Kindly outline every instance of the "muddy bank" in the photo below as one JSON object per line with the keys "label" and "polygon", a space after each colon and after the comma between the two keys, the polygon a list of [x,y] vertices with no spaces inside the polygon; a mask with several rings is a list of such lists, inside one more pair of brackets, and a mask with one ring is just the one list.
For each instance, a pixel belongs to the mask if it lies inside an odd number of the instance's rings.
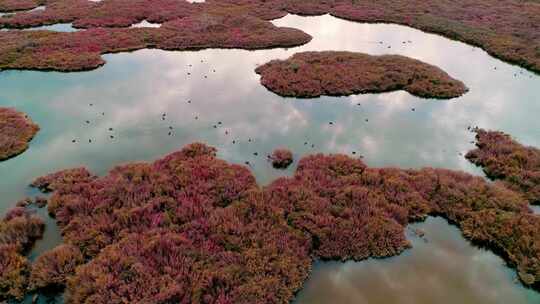
{"label": "muddy bank", "polygon": [[449,99],[461,96],[468,90],[462,82],[454,79],[437,67],[404,56],[394,55],[373,56],[361,53],[329,51],[325,52],[310,52],[298,53],[285,60],[273,60],[257,68],[255,72],[261,75],[261,83],[271,91],[281,96],[288,97],[314,98],[322,95],[337,96],[345,96],[355,94],[388,92],[399,90],[404,90],[416,96],[427,98]]}

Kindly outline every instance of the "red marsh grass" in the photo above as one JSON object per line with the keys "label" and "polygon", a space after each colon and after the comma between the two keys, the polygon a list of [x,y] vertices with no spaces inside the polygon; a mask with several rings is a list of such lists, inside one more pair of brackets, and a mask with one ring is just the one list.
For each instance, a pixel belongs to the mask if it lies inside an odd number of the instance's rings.
{"label": "red marsh grass", "polygon": [[[476,244],[489,248],[504,258],[508,265],[517,269],[520,278],[525,285],[538,288],[540,280],[540,217],[533,215],[523,194],[507,188],[503,183],[493,183],[466,173],[441,169],[406,170],[395,168],[370,168],[360,160],[344,155],[311,155],[301,159],[294,176],[281,178],[262,188],[257,185],[253,176],[246,167],[227,163],[216,158],[214,148],[195,143],[152,163],[134,163],[113,168],[107,176],[97,177],[85,172],[81,182],[69,177],[74,171],[66,171],[41,179],[54,186],[49,202],[49,209],[61,228],[65,243],[78,248],[87,262],[72,272],[66,270],[66,303],[120,303],[124,301],[214,303],[289,303],[308,277],[314,259],[361,260],[371,257],[381,258],[397,255],[411,246],[404,233],[407,223],[424,220],[429,215],[443,217],[460,228],[466,238]],[[64,277],[51,273],[52,283],[64,282]],[[49,278],[47,267],[41,267],[41,278]],[[48,279],[42,279],[39,285],[48,286]]]}
{"label": "red marsh grass", "polygon": [[493,179],[501,180],[510,188],[523,193],[532,204],[540,204],[540,150],[534,147],[530,147],[524,146],[515,141],[512,137],[502,132],[476,129],[477,149],[470,151],[466,156],[471,162],[483,168],[487,176]]}
{"label": "red marsh grass", "polygon": [[38,217],[20,206],[10,210],[0,222],[0,301],[11,299],[22,300],[26,292],[30,270],[30,264],[24,255],[31,247],[36,240],[42,236],[44,229],[44,222]]}
{"label": "red marsh grass", "polygon": [[[205,18],[219,28],[222,22],[215,19],[214,15],[232,15],[240,18],[249,15],[261,21],[275,19],[290,13],[305,15],[315,15],[330,14],[337,17],[358,22],[383,23],[396,23],[435,33],[482,48],[491,55],[540,73],[540,3],[536,1],[504,0],[458,0],[454,1],[416,0],[383,0],[379,1],[361,0],[308,0],[304,1],[282,0],[208,0],[203,3],[190,4],[186,1],[168,0],[111,0],[95,2],[85,0],[25,1],[0,0],[0,11],[12,11],[46,5],[46,10],[22,12],[0,18],[0,28],[25,28],[58,23],[73,23],[75,27],[84,28],[103,27],[107,32],[112,27],[128,27],[144,20],[154,23],[166,23],[188,18]],[[72,52],[72,44],[81,39],[78,35],[60,35],[60,43],[50,45],[47,41],[53,38],[43,34],[25,35],[11,35],[1,31],[0,36],[8,36],[8,40],[17,41],[17,49],[24,54],[25,60],[20,59],[8,50],[0,48],[0,68],[7,69],[52,69],[69,71],[96,68],[97,53],[121,51],[160,46],[158,41],[151,40],[145,44],[149,35],[146,31],[133,31],[122,38],[138,42],[123,44],[120,38],[106,49],[99,48],[91,54]],[[280,41],[268,42],[274,39],[272,33],[266,33],[264,47],[296,46],[308,42],[305,35],[286,33],[289,39],[280,46]],[[94,44],[108,35],[94,31],[92,35],[82,35]],[[184,46],[175,49],[200,48],[201,41],[194,39],[190,47]],[[245,28],[246,35],[258,33],[258,28]],[[218,42],[206,43],[212,48],[227,47]],[[233,47],[250,48],[250,43],[234,43]],[[197,29],[188,27],[172,30],[182,32]],[[48,66],[44,64],[43,54],[51,62]],[[65,65],[60,64],[62,56],[68,61]],[[54,49],[55,53],[51,55],[47,49]],[[19,64],[9,64],[17,59]],[[84,64],[88,59],[94,63]],[[191,44],[188,38],[185,43]]]}
{"label": "red marsh grass", "polygon": [[27,69],[67,71],[77,71],[94,69],[106,63],[100,54],[130,51],[146,48],[156,48],[168,50],[193,50],[209,48],[225,48],[262,49],[276,47],[290,47],[299,45],[309,42],[312,37],[299,30],[290,28],[276,27],[270,22],[246,15],[204,13],[164,22],[160,28],[93,28],[88,30],[68,33],[64,32],[38,31],[14,31],[0,32],[0,69]]}
{"label": "red marsh grass", "polygon": [[273,167],[277,169],[285,169],[289,167],[292,163],[293,161],[293,155],[291,151],[290,150],[281,148],[282,149],[277,149],[273,151],[271,155],[267,156],[271,162]]}
{"label": "red marsh grass", "polygon": [[367,93],[375,93],[404,90],[416,96],[427,98],[449,99],[461,96],[468,90],[462,82],[454,79],[437,67],[406,57],[398,55],[390,55],[374,56],[360,53],[327,51],[325,52],[308,52],[298,53],[285,60],[273,60],[257,68],[255,72],[261,75],[261,83],[271,91],[281,96],[290,97],[315,98],[322,95],[339,96]]}

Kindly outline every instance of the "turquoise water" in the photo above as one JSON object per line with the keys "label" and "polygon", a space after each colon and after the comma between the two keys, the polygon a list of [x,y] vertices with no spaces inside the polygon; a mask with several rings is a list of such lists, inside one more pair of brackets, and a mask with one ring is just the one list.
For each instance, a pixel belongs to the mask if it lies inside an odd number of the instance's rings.
{"label": "turquoise water", "polygon": [[[506,131],[525,144],[540,146],[540,89],[540,77],[491,57],[478,48],[402,26],[379,24],[357,24],[328,16],[314,17],[288,16],[273,22],[278,25],[299,28],[315,37],[311,43],[297,48],[254,51],[234,50],[207,50],[195,52],[172,52],[149,50],[104,56],[108,63],[100,69],[82,73],[11,71],[0,72],[0,106],[13,106],[29,114],[42,128],[25,153],[0,165],[0,215],[25,196],[37,194],[28,185],[35,177],[64,168],[86,166],[96,174],[105,174],[112,166],[135,160],[153,160],[197,140],[218,147],[220,157],[232,162],[243,164],[248,161],[259,183],[267,184],[280,175],[291,175],[295,166],[285,171],[272,170],[265,157],[275,148],[285,146],[293,151],[297,159],[306,154],[318,152],[362,155],[369,166],[393,166],[417,168],[426,166],[441,167],[483,174],[464,159],[463,154],[472,148],[473,135],[466,130],[469,125]],[[273,59],[283,59],[305,50],[343,50],[379,54],[402,54],[436,65],[466,84],[470,90],[464,97],[445,101],[421,99],[404,92],[299,100],[279,97],[262,87],[253,69]],[[506,267],[493,255],[470,246],[458,234],[446,232],[448,225],[428,225],[429,229],[448,237],[449,242],[461,242],[463,266],[455,266],[463,276],[456,276],[456,270],[427,265],[413,274],[400,261],[401,257],[364,263],[325,263],[317,266],[309,283],[328,280],[335,272],[345,269],[352,274],[350,281],[364,274],[367,263],[377,265],[369,277],[380,289],[376,290],[370,285],[354,285],[354,292],[326,285],[304,290],[297,303],[311,303],[314,297],[327,300],[318,303],[327,303],[338,294],[351,299],[349,303],[362,303],[357,296],[359,290],[377,297],[376,291],[385,290],[385,303],[394,303],[403,290],[389,288],[410,276],[430,273],[442,282],[448,280],[462,285],[440,284],[432,296],[444,304],[448,295],[459,286],[463,297],[453,299],[468,303],[499,303],[493,295],[502,292],[517,303],[540,303],[540,294],[525,289],[514,282],[514,272]],[[37,244],[32,256],[56,245],[61,239],[50,219],[45,238]],[[428,290],[406,293],[412,303],[422,303]],[[402,256],[414,255],[420,261],[430,253],[416,248]],[[490,266],[472,270],[467,261],[473,258],[481,265]],[[463,278],[476,275],[479,282],[463,283]],[[393,276],[381,277],[388,264]],[[442,251],[451,249],[437,243],[429,243]],[[418,288],[426,287],[418,276]]]}

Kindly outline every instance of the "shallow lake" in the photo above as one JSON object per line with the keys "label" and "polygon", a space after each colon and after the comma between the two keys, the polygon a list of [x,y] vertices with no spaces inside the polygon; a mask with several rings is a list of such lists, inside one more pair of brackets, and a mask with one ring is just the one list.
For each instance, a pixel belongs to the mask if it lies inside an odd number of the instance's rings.
{"label": "shallow lake", "polygon": [[[64,168],[86,166],[97,174],[104,174],[114,165],[137,160],[153,160],[197,140],[217,147],[221,158],[240,164],[248,161],[259,183],[266,184],[281,175],[294,173],[294,166],[286,171],[274,171],[266,160],[266,155],[281,145],[290,148],[297,158],[310,153],[358,153],[369,166],[393,166],[417,168],[427,166],[462,170],[476,174],[483,174],[462,156],[473,147],[473,135],[466,130],[469,125],[508,132],[524,144],[540,146],[540,77],[491,57],[480,49],[441,37],[398,25],[353,23],[328,16],[302,17],[290,15],[273,22],[277,25],[299,28],[315,37],[309,44],[297,48],[254,51],[234,50],[207,50],[195,52],[172,52],[149,50],[104,56],[108,64],[96,70],[82,73],[11,71],[0,72],[0,106],[13,106],[29,114],[42,128],[26,153],[0,164],[0,215],[25,196],[37,194],[27,186],[35,177]],[[540,294],[524,288],[515,281],[515,273],[492,254],[471,246],[462,238],[457,230],[438,218],[419,225],[427,231],[428,243],[411,238],[415,247],[399,257],[355,263],[318,263],[311,278],[295,303],[540,303]],[[261,86],[254,69],[272,59],[284,59],[295,53],[308,50],[343,50],[379,54],[402,54],[438,66],[467,85],[471,91],[462,97],[450,100],[421,99],[404,92],[300,100],[279,97]],[[62,239],[50,218],[45,238],[37,244],[32,257],[54,246]]]}

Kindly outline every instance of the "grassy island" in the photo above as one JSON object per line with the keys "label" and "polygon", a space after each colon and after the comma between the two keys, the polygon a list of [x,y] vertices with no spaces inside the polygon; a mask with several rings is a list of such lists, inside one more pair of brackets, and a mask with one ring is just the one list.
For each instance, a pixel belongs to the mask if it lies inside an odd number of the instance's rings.
{"label": "grassy island", "polygon": [[325,51],[327,52],[310,52],[298,53],[285,60],[273,60],[257,68],[255,72],[261,75],[261,83],[270,90],[282,96],[289,97],[314,98],[322,95],[339,96],[367,93],[376,93],[403,90],[420,97],[446,99],[458,97],[467,92],[466,86],[461,82],[450,77],[447,73],[436,67],[417,60],[398,55],[392,55],[374,56],[361,53]]}

